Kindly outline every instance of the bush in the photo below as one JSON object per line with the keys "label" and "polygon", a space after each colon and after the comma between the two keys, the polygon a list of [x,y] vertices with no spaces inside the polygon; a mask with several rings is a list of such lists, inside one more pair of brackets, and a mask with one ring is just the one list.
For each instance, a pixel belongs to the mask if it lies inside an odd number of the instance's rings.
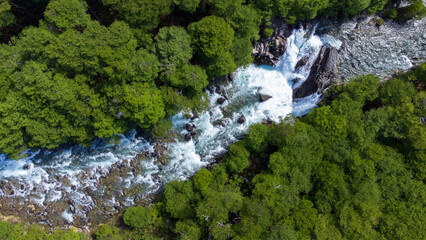
{"label": "bush", "polygon": [[241,173],[245,169],[248,167],[249,163],[249,158],[250,154],[247,150],[241,143],[237,142],[230,146],[228,155],[226,158],[226,164],[229,172]]}

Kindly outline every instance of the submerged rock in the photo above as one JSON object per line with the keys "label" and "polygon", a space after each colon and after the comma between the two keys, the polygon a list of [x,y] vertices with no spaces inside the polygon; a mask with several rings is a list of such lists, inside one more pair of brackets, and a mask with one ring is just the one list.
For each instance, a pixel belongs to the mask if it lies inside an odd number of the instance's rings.
{"label": "submerged rock", "polygon": [[330,85],[330,83],[336,76],[336,63],[338,55],[337,51],[334,47],[330,46],[323,46],[320,51],[317,58],[314,63],[312,67],[309,75],[306,81],[302,83],[300,87],[296,88],[293,92],[293,98],[300,98],[308,96],[316,92],[322,94],[326,88]]}
{"label": "submerged rock", "polygon": [[252,53],[254,58],[254,63],[261,65],[266,65],[275,66],[278,62],[280,57],[285,53],[286,49],[286,42],[287,38],[291,35],[292,31],[292,27],[286,24],[281,20],[273,18],[271,21],[275,29],[274,33],[271,37],[258,41],[255,45]]}
{"label": "submerged rock", "polygon": [[184,138],[186,139],[184,140],[188,142],[192,140],[192,136],[191,133],[187,133]]}

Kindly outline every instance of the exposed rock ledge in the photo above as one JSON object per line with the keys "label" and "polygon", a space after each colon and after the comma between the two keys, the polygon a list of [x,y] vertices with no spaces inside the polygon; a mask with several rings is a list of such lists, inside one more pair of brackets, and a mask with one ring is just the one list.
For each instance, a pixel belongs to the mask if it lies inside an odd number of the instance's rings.
{"label": "exposed rock ledge", "polygon": [[286,49],[286,42],[287,38],[291,35],[293,27],[284,23],[282,20],[272,19],[271,21],[275,30],[272,36],[261,40],[256,43],[253,50],[254,63],[261,65],[268,65],[273,66],[277,64],[281,56],[285,53]]}
{"label": "exposed rock ledge", "polygon": [[296,88],[293,92],[293,98],[301,98],[312,94],[316,92],[322,94],[332,83],[336,76],[336,64],[338,56],[338,51],[334,47],[326,45],[322,47],[311,69],[308,77],[305,82],[302,83],[300,87]]}

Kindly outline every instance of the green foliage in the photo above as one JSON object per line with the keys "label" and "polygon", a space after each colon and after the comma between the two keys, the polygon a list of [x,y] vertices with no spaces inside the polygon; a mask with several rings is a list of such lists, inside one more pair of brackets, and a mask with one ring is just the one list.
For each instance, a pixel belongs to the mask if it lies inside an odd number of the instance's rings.
{"label": "green foliage", "polygon": [[211,5],[213,10],[211,11],[216,15],[221,16],[226,17],[224,16],[228,16],[231,14],[238,8],[239,8],[244,1],[245,0],[208,0],[208,1]]}
{"label": "green foliage", "polygon": [[426,8],[421,0],[414,0],[413,3],[407,6],[400,8],[397,9],[397,17],[395,17],[399,20],[406,21],[415,18],[421,19],[426,16]]}
{"label": "green foliage", "polygon": [[200,3],[201,0],[174,0],[174,2],[178,7],[180,9],[184,11],[190,12],[191,13],[195,12],[195,11]]}
{"label": "green foliage", "polygon": [[268,134],[268,129],[265,125],[261,124],[256,124],[249,127],[248,133],[249,133],[246,139],[247,143],[246,145],[248,149],[252,151],[253,152],[261,152],[266,146],[266,138]]}
{"label": "green foliage", "polygon": [[49,3],[44,14],[47,21],[59,28],[68,28],[66,29],[72,28],[76,26],[86,26],[90,20],[90,16],[86,13],[87,9],[87,2],[80,0],[53,0],[49,2]]}
{"label": "green foliage", "polygon": [[171,27],[167,27],[161,28],[155,38],[156,42],[156,54],[163,65],[179,66],[187,63],[192,56],[192,49],[190,46],[191,42],[190,37],[187,33],[185,29],[180,27],[173,26]]}
{"label": "green foliage", "polygon": [[106,224],[104,224],[96,230],[95,235],[96,239],[101,240],[118,240],[122,239],[117,228],[116,227],[112,227]]}
{"label": "green foliage", "polygon": [[233,143],[229,148],[229,152],[227,157],[226,158],[226,164],[229,172],[241,173],[244,169],[248,167],[249,163],[249,158],[250,154],[247,150],[243,145],[238,143]]}
{"label": "green foliage", "polygon": [[2,28],[10,25],[15,22],[15,17],[12,12],[11,9],[11,7],[8,0],[0,0],[0,28]]}
{"label": "green foliage", "polygon": [[269,27],[268,27],[264,29],[263,32],[263,36],[266,37],[271,37],[273,35],[274,31],[274,29]]}
{"label": "green foliage", "polygon": [[112,7],[118,11],[121,15],[122,19],[132,26],[147,30],[153,29],[157,27],[160,21],[160,16],[167,15],[171,13],[172,9],[173,0],[159,0],[155,1],[147,0],[131,0],[127,1],[109,0],[103,0],[103,4],[112,4]]}
{"label": "green foliage", "polygon": [[200,239],[201,235],[201,230],[200,228],[194,221],[190,220],[185,220],[181,221],[177,221],[176,226],[174,232],[180,237],[177,239],[184,240],[196,240]]}
{"label": "green foliage", "polygon": [[167,184],[165,189],[166,207],[168,213],[174,218],[184,219],[190,217],[194,215],[194,210],[191,205],[191,202],[194,197],[194,194],[192,184],[189,180],[187,183],[181,181],[175,180]]}
{"label": "green foliage", "polygon": [[206,73],[204,69],[199,66],[195,65],[186,64],[181,67],[164,76],[164,81],[170,85],[178,89],[184,90],[185,95],[191,97],[201,93],[204,88],[208,85],[208,78]]}
{"label": "green foliage", "polygon": [[214,16],[209,16],[204,18],[198,22],[193,23],[188,26],[188,31],[191,36],[194,49],[206,59],[215,59],[220,56],[229,51],[234,35],[234,31],[231,27],[223,18]]}
{"label": "green foliage", "polygon": [[[132,207],[128,209],[127,209],[124,215],[123,214],[123,219],[125,224],[132,228],[140,228],[147,227],[150,225],[154,224],[158,217],[159,217],[158,214],[157,210],[153,207],[148,208],[140,207]],[[102,229],[103,233],[105,233],[104,229],[103,231]]]}
{"label": "green foliage", "polygon": [[383,84],[383,85],[380,95],[380,101],[385,104],[392,105],[396,106],[400,104],[407,103],[411,102],[413,98],[416,91],[413,85],[400,79],[393,79]]}
{"label": "green foliage", "polygon": [[228,21],[232,27],[235,31],[235,37],[242,38],[246,38],[251,41],[255,41],[259,39],[259,29],[261,22],[261,17],[258,12],[253,6],[249,5],[245,5],[236,9],[228,19]]}
{"label": "green foliage", "polygon": [[161,119],[155,124],[153,129],[152,132],[153,137],[157,138],[161,138],[162,137],[173,127],[173,123],[169,120],[165,119]]}
{"label": "green foliage", "polygon": [[195,188],[201,192],[204,192],[208,187],[212,180],[213,176],[211,172],[206,169],[201,169],[194,177],[193,179],[194,185]]}

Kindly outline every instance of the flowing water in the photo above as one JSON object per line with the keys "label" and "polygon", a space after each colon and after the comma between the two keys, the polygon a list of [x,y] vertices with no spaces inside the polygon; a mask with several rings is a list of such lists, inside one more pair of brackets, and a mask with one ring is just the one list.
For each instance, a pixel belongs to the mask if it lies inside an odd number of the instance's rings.
{"label": "flowing water", "polygon": [[[366,58],[362,53],[355,55],[352,51],[366,51],[365,49],[357,50],[358,36],[351,33],[355,29],[348,25],[344,25],[337,29],[321,29],[322,34],[315,35],[315,28],[310,30],[299,29],[294,31],[287,41],[287,50],[276,67],[251,65],[237,70],[233,75],[233,81],[226,85],[220,86],[221,91],[208,92],[210,106],[207,111],[195,119],[191,120],[184,117],[184,113],[180,113],[172,117],[173,129],[179,134],[175,141],[164,146],[167,153],[166,163],[161,163],[154,150],[156,146],[137,136],[136,131],[118,137],[118,143],[96,140],[90,147],[74,146],[64,147],[50,151],[28,151],[28,157],[17,161],[9,159],[4,155],[0,155],[0,197],[22,205],[35,203],[39,206],[47,206],[54,203],[66,202],[66,206],[60,209],[58,214],[70,224],[77,217],[83,217],[101,205],[106,209],[130,206],[137,201],[158,190],[167,182],[176,179],[186,179],[201,168],[214,161],[215,157],[224,153],[229,145],[244,135],[250,125],[267,119],[279,121],[291,113],[297,116],[305,114],[316,105],[320,97],[315,94],[302,99],[292,100],[292,91],[306,79],[322,45],[328,44],[342,50],[344,56],[339,66],[340,73],[344,76],[372,71],[382,73],[401,65],[404,70],[411,65],[411,55],[403,51],[391,52],[384,43],[380,51],[368,53]],[[184,135],[188,133],[184,126],[188,123],[196,125],[196,137],[190,141],[184,141]],[[420,32],[414,41],[421,50],[417,58],[424,59],[424,32]],[[377,66],[369,61],[382,54],[390,59]],[[308,55],[310,59],[305,66],[296,71],[295,66],[298,61]],[[259,101],[258,93],[270,95],[272,98],[264,102]],[[217,99],[222,96],[216,92],[225,93],[227,100],[222,104],[218,104]],[[247,119],[242,125],[237,122],[242,114]],[[292,79],[301,79],[295,85]],[[376,44],[369,47],[376,48]]]}

